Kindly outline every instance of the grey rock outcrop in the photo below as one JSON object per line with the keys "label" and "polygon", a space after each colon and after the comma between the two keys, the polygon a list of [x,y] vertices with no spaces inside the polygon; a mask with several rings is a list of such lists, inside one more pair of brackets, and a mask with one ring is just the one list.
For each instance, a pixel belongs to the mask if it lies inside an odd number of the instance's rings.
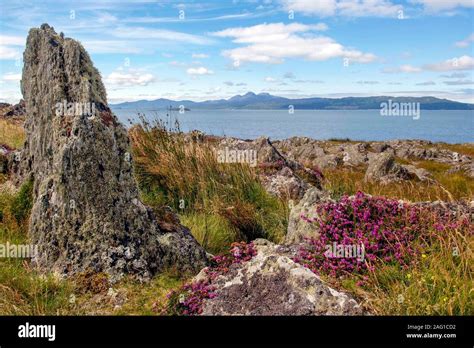
{"label": "grey rock outcrop", "polygon": [[365,176],[365,181],[374,181],[383,183],[383,184],[405,180],[414,180],[434,182],[429,171],[422,168],[419,168],[413,165],[402,165],[395,162],[395,156],[390,152],[383,152],[371,158]]}
{"label": "grey rock outcrop", "polygon": [[24,118],[26,115],[26,111],[25,102],[24,100],[20,100],[19,104],[12,105],[5,103],[0,103],[0,117],[3,118]]}
{"label": "grey rock outcrop", "polygon": [[289,167],[283,167],[282,169],[271,175],[262,175],[261,177],[262,183],[268,193],[280,197],[294,199],[301,199],[310,185],[300,178],[293,173]]}
{"label": "grey rock outcrop", "polygon": [[416,167],[417,166],[411,165],[402,165],[403,168],[408,171],[409,175],[413,176],[414,177],[420,181],[434,181],[431,177],[431,175],[429,171],[425,169]]}
{"label": "grey rock outcrop", "polygon": [[350,145],[343,148],[344,154],[343,161],[344,165],[351,166],[358,166],[364,164],[368,161],[367,151],[368,145],[367,143],[359,143],[357,144]]}
{"label": "grey rock outcrop", "polygon": [[228,137],[220,140],[218,146],[219,149],[227,148],[231,150],[238,150],[255,151],[257,162],[259,169],[259,175],[263,185],[268,192],[279,197],[300,200],[304,195],[307,189],[313,186],[321,188],[321,178],[318,173],[306,167],[302,164],[282,154],[270,140],[266,137],[261,137],[252,141],[246,141]]}
{"label": "grey rock outcrop", "polygon": [[463,173],[467,176],[471,178],[474,178],[474,162],[468,162],[464,164],[460,164],[453,166],[450,170],[449,168],[448,173],[459,173],[457,172]]}
{"label": "grey rock outcrop", "polygon": [[363,313],[360,305],[351,297],[330,287],[315,274],[307,268],[298,264],[285,254],[283,247],[271,243],[262,239],[253,241],[258,254],[248,261],[232,265],[227,273],[214,279],[211,284],[215,289],[215,297],[204,301],[202,315],[359,315]]}
{"label": "grey rock outcrop", "polygon": [[285,240],[285,244],[295,244],[303,241],[307,237],[312,237],[317,238],[319,234],[318,228],[315,224],[307,222],[303,217],[313,219],[317,217],[316,206],[321,203],[331,201],[330,195],[326,192],[315,188],[310,188],[305,194],[298,204],[292,207],[290,211],[287,233]]}
{"label": "grey rock outcrop", "polygon": [[27,138],[21,157],[18,173],[24,180],[34,178],[34,198],[29,227],[30,242],[39,246],[39,255],[33,260],[39,269],[53,271],[68,275],[88,270],[105,272],[115,279],[129,273],[143,280],[168,267],[173,267],[183,272],[196,272],[207,264],[207,255],[187,229],[178,223],[167,224],[164,230],[151,209],[142,204],[134,177],[127,133],[107,105],[106,94],[99,72],[93,65],[88,54],[79,42],[59,35],[46,23],[39,28],[31,29],[27,39],[21,88],[26,103],[27,117],[25,124]]}
{"label": "grey rock outcrop", "polygon": [[413,177],[404,167],[396,163],[393,154],[384,152],[371,159],[365,175],[365,181],[378,181],[382,183],[387,183],[402,180],[407,180]]}

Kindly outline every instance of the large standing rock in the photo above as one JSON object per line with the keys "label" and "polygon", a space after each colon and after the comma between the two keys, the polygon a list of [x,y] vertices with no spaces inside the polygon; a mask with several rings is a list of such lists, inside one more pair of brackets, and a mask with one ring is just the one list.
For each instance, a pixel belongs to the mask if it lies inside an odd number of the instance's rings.
{"label": "large standing rock", "polygon": [[[127,132],[107,106],[106,93],[99,73],[81,44],[74,40],[57,34],[50,26],[44,24],[39,28],[30,29],[24,54],[24,65],[21,86],[26,105],[27,115],[25,126],[27,137],[21,159],[19,173],[25,180],[30,176],[34,178],[34,200],[29,227],[30,241],[40,247],[40,252],[34,261],[40,269],[57,271],[63,274],[72,274],[88,270],[105,272],[114,277],[129,273],[145,279],[169,266],[182,271],[195,272],[207,264],[206,254],[186,228],[177,224],[172,227],[168,224],[166,231],[160,228],[151,209],[142,204],[133,174]],[[61,110],[60,105],[65,103],[67,108]]]}
{"label": "large standing rock", "polygon": [[363,313],[359,304],[351,297],[330,287],[315,274],[307,268],[294,262],[285,253],[282,247],[263,240],[255,240],[254,244],[258,254],[248,261],[232,265],[227,273],[219,276],[212,281],[211,285],[215,290],[215,297],[204,300],[202,315],[359,315]]}

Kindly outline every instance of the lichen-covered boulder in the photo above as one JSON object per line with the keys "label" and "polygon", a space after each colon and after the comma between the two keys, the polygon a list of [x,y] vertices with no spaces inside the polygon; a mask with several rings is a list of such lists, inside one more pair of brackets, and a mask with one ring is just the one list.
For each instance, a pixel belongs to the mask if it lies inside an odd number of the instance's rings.
{"label": "lichen-covered boulder", "polygon": [[368,157],[367,153],[368,145],[367,143],[358,143],[356,144],[350,144],[343,147],[343,161],[344,165],[349,166],[358,166],[364,164],[368,161]]}
{"label": "lichen-covered boulder", "polygon": [[311,169],[306,167],[301,163],[282,154],[268,137],[261,137],[252,141],[248,141],[232,138],[222,138],[217,145],[218,149],[225,149],[243,151],[251,151],[256,160],[254,165],[258,167],[258,173],[262,183],[267,192],[273,195],[286,199],[300,200],[308,188],[313,187],[321,188],[321,178],[320,174]]}
{"label": "lichen-covered boulder", "polygon": [[[330,287],[315,274],[307,268],[296,263],[286,254],[288,250],[284,247],[260,239],[253,242],[257,252],[249,261],[232,265],[229,271],[213,280],[210,285],[214,290],[214,297],[204,300],[201,315],[359,315],[363,313],[360,305],[351,297]],[[202,277],[201,273],[197,278]]]}
{"label": "lichen-covered boulder", "polygon": [[370,160],[365,176],[365,181],[372,181],[379,182],[383,184],[405,180],[412,180],[414,179],[419,181],[434,182],[429,171],[425,169],[416,167],[416,166],[407,164],[405,165],[399,164],[395,162],[395,156],[390,152],[382,152],[382,153],[374,155]]}
{"label": "lichen-covered boulder", "polygon": [[313,187],[307,190],[303,198],[295,205],[290,210],[287,233],[285,240],[285,244],[293,244],[301,242],[307,237],[317,238],[319,234],[318,226],[305,220],[309,219],[314,220],[317,216],[316,208],[319,203],[331,201],[329,193],[327,192]]}
{"label": "lichen-covered boulder", "polygon": [[365,181],[372,181],[384,183],[384,184],[397,181],[404,180],[408,180],[414,178],[415,174],[410,172],[405,168],[401,165],[395,162],[395,158],[393,154],[386,152],[384,152],[377,155],[370,160],[365,176]]}
{"label": "lichen-covered boulder", "polygon": [[301,199],[304,195],[307,189],[311,186],[303,180],[294,174],[289,167],[283,167],[282,169],[271,175],[261,175],[262,183],[268,193],[280,197],[297,200]]}
{"label": "lichen-covered boulder", "polygon": [[29,226],[30,241],[39,246],[40,251],[34,261],[38,268],[67,275],[90,270],[104,272],[116,278],[126,274],[132,274],[144,279],[168,267],[173,267],[183,272],[195,272],[207,264],[207,255],[185,227],[176,224],[165,231],[160,228],[152,210],[140,201],[137,185],[133,175],[133,162],[129,151],[129,139],[125,128],[120,124],[107,105],[106,92],[99,73],[93,64],[88,54],[79,42],[56,33],[52,27],[44,24],[39,28],[31,29],[27,38],[21,87],[26,106],[27,116],[25,123],[27,138],[21,156],[17,175],[24,179],[34,178],[34,199]]}

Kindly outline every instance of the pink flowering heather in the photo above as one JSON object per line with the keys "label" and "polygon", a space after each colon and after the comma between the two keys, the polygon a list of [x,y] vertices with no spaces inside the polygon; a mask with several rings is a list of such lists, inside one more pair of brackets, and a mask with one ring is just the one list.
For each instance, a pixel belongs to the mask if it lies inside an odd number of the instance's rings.
{"label": "pink flowering heather", "polygon": [[212,260],[212,265],[205,271],[211,280],[215,279],[219,275],[227,273],[229,269],[232,265],[241,263],[249,260],[256,255],[256,251],[252,242],[248,243],[243,242],[237,243],[231,243],[231,247],[229,253],[221,255],[215,256]]}
{"label": "pink flowering heather", "polygon": [[206,269],[207,278],[198,282],[190,283],[183,285],[179,290],[173,291],[167,295],[169,300],[168,305],[168,310],[169,314],[187,315],[197,315],[202,313],[202,307],[204,300],[216,297],[215,289],[210,282],[220,275],[227,273],[232,265],[242,263],[250,260],[256,253],[253,243],[239,242],[241,243],[232,243],[229,253],[222,255],[216,256],[212,259],[211,266]]}
{"label": "pink flowering heather", "polygon": [[169,314],[194,315],[202,314],[202,307],[204,299],[210,299],[216,296],[214,287],[211,286],[208,281],[198,281],[200,282],[191,283],[183,285],[179,291],[174,291],[167,295],[169,300],[168,307]]}
{"label": "pink flowering heather", "polygon": [[[449,229],[456,229],[464,232],[469,231],[470,224],[467,218],[458,218],[448,211],[432,210],[428,207],[424,207],[402,203],[396,200],[379,197],[373,197],[360,192],[353,197],[344,196],[338,203],[325,203],[316,208],[319,218],[312,219],[302,216],[304,220],[319,227],[320,235],[319,239],[313,238],[308,238],[301,248],[294,260],[310,269],[316,273],[322,272],[334,276],[341,276],[353,273],[362,274],[373,271],[378,263],[391,263],[405,267],[416,261],[418,255],[430,238],[426,238],[428,231],[445,231]],[[326,257],[327,245],[335,244],[346,246],[363,246],[365,254],[363,260],[353,257]]]}

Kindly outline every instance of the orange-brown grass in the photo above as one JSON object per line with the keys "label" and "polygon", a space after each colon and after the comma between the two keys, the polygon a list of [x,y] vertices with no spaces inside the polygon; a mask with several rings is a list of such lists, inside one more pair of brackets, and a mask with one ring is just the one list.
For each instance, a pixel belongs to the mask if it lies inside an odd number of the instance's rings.
{"label": "orange-brown grass", "polygon": [[472,157],[474,158],[474,143],[453,144],[441,143],[437,143],[435,144],[423,146],[423,147],[428,149],[429,148],[435,147],[435,148],[448,150]]}
{"label": "orange-brown grass", "polygon": [[[131,129],[130,133],[137,176],[144,201],[152,206],[169,205],[185,217],[186,221],[191,223],[191,230],[195,229],[195,236],[213,236],[227,243],[223,246],[208,240],[208,244],[212,246],[212,251],[225,250],[228,246],[229,237],[233,235],[237,239],[250,240],[257,237],[264,237],[278,241],[282,239],[286,231],[288,210],[286,203],[268,194],[262,186],[254,169],[246,164],[236,163],[219,163],[214,147],[207,143],[195,139],[180,132],[178,128],[172,131],[168,130],[159,121],[152,124],[143,119],[142,124]],[[201,231],[211,227],[223,229],[221,231],[211,230]],[[214,222],[207,225],[205,215]],[[228,237],[217,236],[224,233]]]}
{"label": "orange-brown grass", "polygon": [[445,165],[430,161],[415,163],[415,164],[430,171],[437,183],[410,181],[404,181],[387,184],[383,184],[364,181],[365,167],[357,168],[344,168],[328,169],[324,171],[325,181],[323,185],[337,197],[341,196],[345,194],[351,195],[359,191],[374,195],[408,200],[411,201],[429,201],[442,200],[446,201],[457,200],[470,200],[474,195],[474,179],[468,177],[461,173],[457,173],[447,174]]}
{"label": "orange-brown grass", "polygon": [[25,139],[25,132],[21,123],[4,119],[0,119],[0,145],[6,145],[14,149],[18,149],[22,147]]}

